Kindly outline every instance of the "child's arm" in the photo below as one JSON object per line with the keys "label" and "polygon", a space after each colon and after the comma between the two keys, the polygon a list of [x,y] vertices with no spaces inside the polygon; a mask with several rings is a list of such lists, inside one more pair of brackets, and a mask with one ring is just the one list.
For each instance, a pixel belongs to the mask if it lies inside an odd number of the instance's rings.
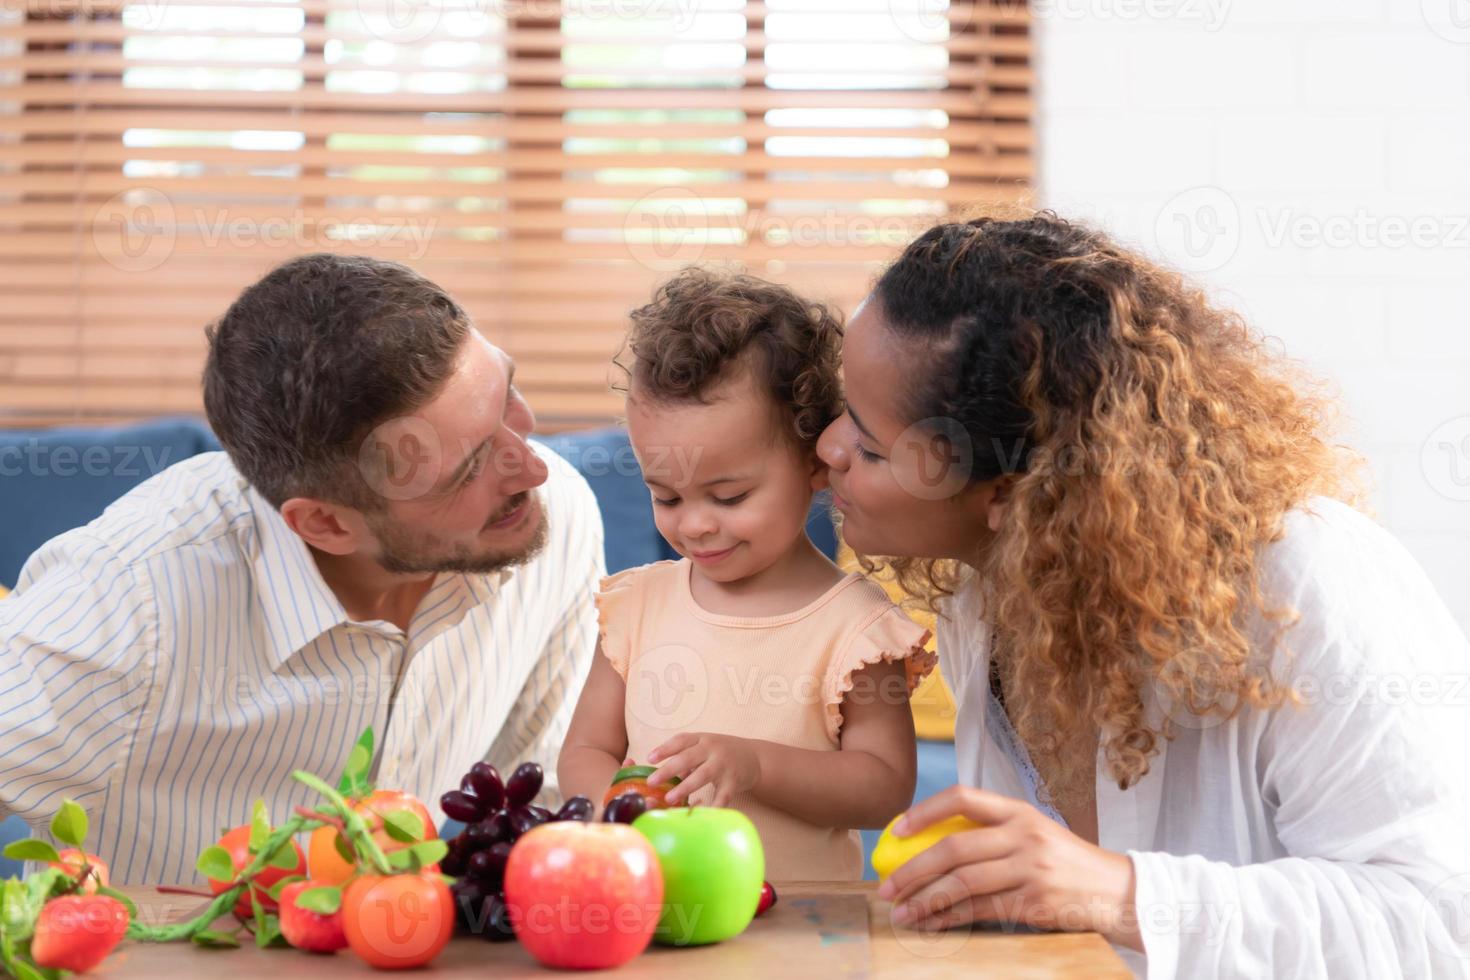
{"label": "child's arm", "polygon": [[625,682],[602,653],[600,642],[589,675],[575,709],[557,765],[559,785],[565,798],[581,794],[598,805],[621,764],[627,749],[627,736],[624,718],[625,702]]}
{"label": "child's arm", "polygon": [[762,802],[817,826],[880,828],[911,805],[916,779],[916,744],[903,662],[875,663],[853,674],[854,688],[844,697],[839,752],[798,749],[767,741],[701,733],[676,735],[649,754],[649,764],[662,764],[648,781],[654,785],[678,774],[684,780],[666,794],[669,804],[679,805],[704,784],[715,785],[715,805],[726,805],[736,793],[749,792]]}

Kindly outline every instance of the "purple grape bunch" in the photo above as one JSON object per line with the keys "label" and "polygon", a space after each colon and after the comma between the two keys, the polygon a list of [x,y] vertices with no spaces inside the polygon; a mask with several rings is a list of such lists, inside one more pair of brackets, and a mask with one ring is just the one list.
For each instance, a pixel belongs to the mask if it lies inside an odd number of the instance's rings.
{"label": "purple grape bunch", "polygon": [[464,932],[481,935],[492,943],[515,938],[506,910],[503,889],[504,870],[515,840],[541,823],[568,820],[593,821],[596,807],[585,797],[572,797],[555,813],[532,802],[543,787],[544,773],[539,763],[522,763],[504,782],[495,767],[485,762],[476,762],[462,780],[459,789],[441,795],[440,806],[449,817],[466,823],[463,832],[447,842],[449,851],[440,864],[442,872],[458,879],[451,889],[455,901],[457,926]]}

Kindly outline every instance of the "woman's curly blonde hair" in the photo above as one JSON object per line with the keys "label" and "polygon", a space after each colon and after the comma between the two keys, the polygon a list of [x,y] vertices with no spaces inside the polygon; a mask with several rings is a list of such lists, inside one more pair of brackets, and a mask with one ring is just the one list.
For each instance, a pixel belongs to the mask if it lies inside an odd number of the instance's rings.
{"label": "woman's curly blonde hair", "polygon": [[789,434],[796,445],[814,452],[818,436],[842,410],[839,364],[842,330],[841,315],[820,303],[808,300],[784,286],[744,274],[689,266],[659,286],[650,303],[631,312],[631,329],[616,360],[640,395],[662,402],[704,401],[714,387],[742,370],[752,371],[758,385],[771,393],[776,407],[789,422]]}
{"label": "woman's curly blonde hair", "polygon": [[[1199,288],[1094,231],[1043,212],[1017,220],[980,219],[939,225],[917,238],[882,276],[873,292],[890,330],[928,356],[908,406],[911,418],[961,424],[974,450],[971,484],[1014,474],[1005,521],[975,564],[1009,715],[1057,801],[1076,797],[1095,773],[1094,737],[1101,731],[1109,774],[1125,789],[1142,778],[1170,726],[1151,727],[1145,716],[1145,689],[1199,716],[1231,716],[1243,706],[1275,707],[1293,698],[1268,668],[1269,651],[1253,650],[1245,629],[1255,615],[1272,624],[1275,648],[1295,611],[1267,607],[1260,584],[1260,549],[1281,536],[1285,513],[1317,494],[1359,503],[1355,457],[1330,441],[1335,401],[1249,329],[1239,315],[1214,307]],[[887,559],[906,590],[931,602],[954,591],[964,570],[957,562]]]}

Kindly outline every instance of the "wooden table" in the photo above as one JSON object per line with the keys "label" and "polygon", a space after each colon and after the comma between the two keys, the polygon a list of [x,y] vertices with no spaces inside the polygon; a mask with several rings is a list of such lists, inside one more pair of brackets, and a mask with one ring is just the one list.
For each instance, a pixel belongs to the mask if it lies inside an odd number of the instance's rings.
{"label": "wooden table", "polygon": [[[692,980],[733,977],[773,980],[786,977],[923,978],[1076,977],[1091,980],[1126,980],[1133,975],[1104,939],[1093,933],[1010,933],[989,929],[923,935],[890,925],[887,903],[877,898],[875,882],[847,884],[777,883],[779,904],[733,940],[711,946],[677,949],[655,946],[616,972],[620,978],[665,977]],[[157,945],[126,942],[105,962],[103,976],[110,978],[206,977],[212,980],[265,977],[278,979],[380,976],[345,949],[333,956],[313,956],[286,949],[203,949],[186,942]],[[429,970],[444,977],[547,978],[556,974],[543,968],[516,942],[494,944],[476,938],[456,937]],[[124,888],[139,907],[140,918],[151,924],[180,921],[195,915],[205,902],[193,897],[161,894],[152,888]]]}

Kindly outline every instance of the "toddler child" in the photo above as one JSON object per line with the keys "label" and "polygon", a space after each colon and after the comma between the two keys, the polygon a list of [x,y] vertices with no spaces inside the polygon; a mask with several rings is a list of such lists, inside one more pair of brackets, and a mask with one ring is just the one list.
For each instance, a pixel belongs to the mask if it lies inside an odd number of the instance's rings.
{"label": "toddler child", "polygon": [[841,326],[834,314],[780,286],[751,277],[690,269],[660,287],[650,304],[634,312],[625,354],[627,427],[648,487],[659,532],[682,558],[630,569],[604,579],[599,596],[600,647],[574,715],[558,764],[562,791],[600,800],[625,757],[656,766],[650,786],[682,780],[667,791],[667,803],[733,806],[749,815],[762,836],[770,880],[857,880],[863,869],[856,827],[882,827],[911,803],[915,780],[915,737],[908,696],[935,661],[923,648],[929,634],[893,605],[882,588],[855,573],[845,575],[807,538],[805,527],[813,494],[826,486],[825,469],[814,454],[817,437],[841,409],[838,363]]}

